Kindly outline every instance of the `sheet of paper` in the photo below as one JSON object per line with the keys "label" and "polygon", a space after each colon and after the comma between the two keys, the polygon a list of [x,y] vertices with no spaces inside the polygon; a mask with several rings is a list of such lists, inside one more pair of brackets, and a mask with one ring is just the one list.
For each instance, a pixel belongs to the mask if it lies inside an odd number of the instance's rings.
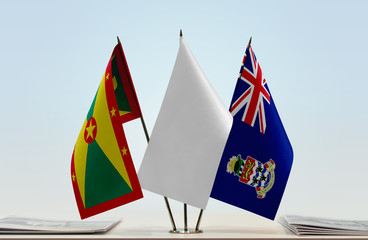
{"label": "sheet of paper", "polygon": [[121,221],[119,220],[112,220],[90,221],[75,221],[55,220],[51,220],[34,218],[12,217],[7,217],[0,220],[0,234],[19,233],[50,234],[50,233],[54,234],[61,233],[59,234],[82,233],[101,233],[107,231],[116,225]]}
{"label": "sheet of paper", "polygon": [[294,233],[298,235],[359,235],[364,236],[368,235],[368,221],[346,220],[329,219],[325,218],[310,217],[291,215],[287,215],[280,219],[281,224]]}

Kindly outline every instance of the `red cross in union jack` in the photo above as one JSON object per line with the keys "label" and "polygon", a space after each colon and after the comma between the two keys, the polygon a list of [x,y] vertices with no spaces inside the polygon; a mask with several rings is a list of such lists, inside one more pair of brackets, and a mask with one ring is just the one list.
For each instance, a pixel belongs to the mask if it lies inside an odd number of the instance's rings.
{"label": "red cross in union jack", "polygon": [[[249,46],[244,57],[238,84],[242,81],[246,82],[249,86],[245,91],[238,99],[233,102],[230,109],[230,112],[234,117],[246,104],[242,120],[246,123],[253,127],[257,116],[258,115],[261,134],[265,134],[266,124],[264,105],[264,98],[270,105],[270,95],[268,91],[265,87],[266,81],[262,74],[262,72],[258,62],[257,61],[251,46]],[[245,62],[248,56],[251,63],[249,68],[245,66]]]}

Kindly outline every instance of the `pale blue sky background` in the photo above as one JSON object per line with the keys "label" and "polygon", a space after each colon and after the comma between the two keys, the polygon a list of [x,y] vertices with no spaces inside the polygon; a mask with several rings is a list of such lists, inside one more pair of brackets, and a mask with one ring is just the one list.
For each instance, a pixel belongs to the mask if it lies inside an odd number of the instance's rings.
{"label": "pale blue sky background", "polygon": [[[253,36],[252,45],[263,71],[294,150],[294,164],[278,216],[288,213],[330,217],[368,219],[367,157],[368,113],[365,97],[368,85],[366,57],[368,53],[367,17],[368,1],[223,1],[0,1],[0,71],[1,75],[0,102],[0,217],[10,214],[53,217],[63,214],[77,219],[79,215],[76,207],[70,179],[70,161],[76,139],[116,42],[117,34],[121,39],[149,132],[153,127],[172,71],[179,45],[179,30],[183,29],[185,39],[202,68],[226,105],[230,102],[248,39]],[[153,212],[166,214],[162,197],[144,191],[145,198],[101,215],[118,217],[131,212]],[[140,166],[146,145],[140,120],[127,123],[125,130],[136,168]],[[210,199],[206,212],[238,213],[242,210]],[[243,210],[243,215],[254,215]],[[172,204],[180,210],[182,205]]]}

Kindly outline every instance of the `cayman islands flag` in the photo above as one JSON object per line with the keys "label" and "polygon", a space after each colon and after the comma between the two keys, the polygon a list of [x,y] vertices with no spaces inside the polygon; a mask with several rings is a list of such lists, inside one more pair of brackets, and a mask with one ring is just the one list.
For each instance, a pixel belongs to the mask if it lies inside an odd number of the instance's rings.
{"label": "cayman islands flag", "polygon": [[220,162],[212,192],[211,197],[273,220],[277,212],[289,175],[292,166],[293,156],[292,148],[277,111],[265,78],[251,46],[249,44],[245,53],[229,111],[233,117],[233,124]]}
{"label": "cayman islands flag", "polygon": [[143,197],[141,189],[128,147],[122,124],[127,121],[132,120],[141,116],[141,112],[129,71],[120,41],[114,49],[96,94],[84,122],[75,146],[71,162],[71,176],[76,200],[81,218],[83,219],[141,198]]}

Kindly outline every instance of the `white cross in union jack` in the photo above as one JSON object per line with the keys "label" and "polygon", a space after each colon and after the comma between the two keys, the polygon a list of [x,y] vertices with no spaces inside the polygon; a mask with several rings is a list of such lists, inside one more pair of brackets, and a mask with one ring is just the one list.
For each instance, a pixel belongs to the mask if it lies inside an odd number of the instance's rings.
{"label": "white cross in union jack", "polygon": [[[268,91],[265,87],[266,81],[262,74],[262,72],[258,62],[257,61],[251,46],[249,46],[244,57],[238,84],[241,84],[241,80],[250,85],[241,96],[237,100],[233,102],[230,109],[230,113],[234,116],[246,105],[242,119],[246,123],[253,127],[257,116],[258,115],[261,134],[265,134],[266,124],[264,105],[264,98],[270,105],[270,95]],[[245,66],[245,60],[250,60],[251,64],[251,69]],[[246,59],[249,57],[250,59]]]}

